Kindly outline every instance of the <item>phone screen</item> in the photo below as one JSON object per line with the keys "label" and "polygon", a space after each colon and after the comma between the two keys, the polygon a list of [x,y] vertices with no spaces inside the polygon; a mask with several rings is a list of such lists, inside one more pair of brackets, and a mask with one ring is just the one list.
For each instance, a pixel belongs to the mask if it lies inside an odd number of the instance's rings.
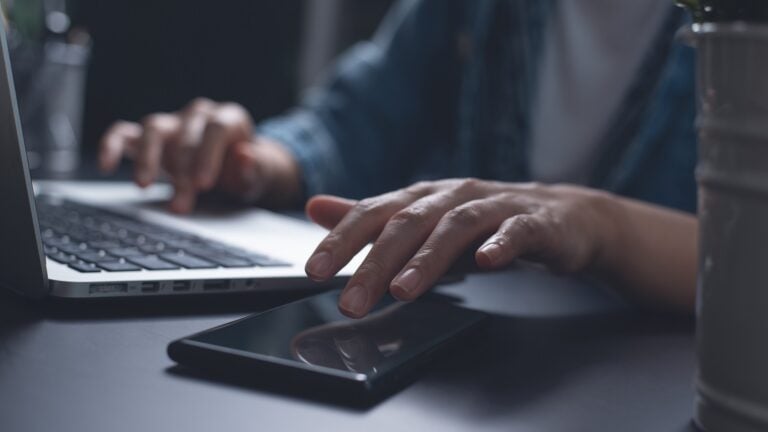
{"label": "phone screen", "polygon": [[312,297],[187,338],[195,342],[224,348],[229,352],[247,353],[258,359],[274,359],[283,365],[287,363],[321,369],[329,369],[346,374],[352,374],[358,379],[370,380],[378,375],[384,375],[468,329],[482,320],[485,314],[456,306],[443,299],[427,298],[408,303],[399,302],[387,297],[365,318],[356,320],[345,317],[337,309],[339,291],[334,291]]}

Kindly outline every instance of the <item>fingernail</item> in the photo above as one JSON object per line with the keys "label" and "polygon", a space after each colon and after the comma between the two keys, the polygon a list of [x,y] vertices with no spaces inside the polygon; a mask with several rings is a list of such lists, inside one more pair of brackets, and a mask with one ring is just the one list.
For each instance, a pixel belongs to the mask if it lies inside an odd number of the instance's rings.
{"label": "fingernail", "polygon": [[355,285],[344,293],[340,300],[339,307],[345,311],[357,316],[364,314],[368,298],[368,292],[362,285]]}
{"label": "fingernail", "polygon": [[501,249],[499,245],[495,243],[492,243],[485,245],[480,248],[479,252],[483,254],[487,257],[491,264],[497,262],[501,255]]}
{"label": "fingernail", "polygon": [[332,258],[330,253],[323,251],[312,256],[308,261],[306,267],[306,273],[314,279],[323,279],[327,277],[327,273],[330,269],[332,264]]}
{"label": "fingernail", "polygon": [[421,273],[418,269],[412,268],[407,270],[400,276],[393,281],[393,285],[398,287],[402,291],[406,294],[411,294],[417,289],[422,277]]}

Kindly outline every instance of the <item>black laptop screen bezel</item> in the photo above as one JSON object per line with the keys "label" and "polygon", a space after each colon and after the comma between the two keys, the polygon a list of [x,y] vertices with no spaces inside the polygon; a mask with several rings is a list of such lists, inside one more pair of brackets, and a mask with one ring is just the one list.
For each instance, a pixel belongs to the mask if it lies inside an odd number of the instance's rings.
{"label": "black laptop screen bezel", "polygon": [[0,18],[0,49],[2,50],[0,70],[0,240],[0,286],[32,298],[40,298],[49,294],[49,287],[34,199],[34,193],[28,166],[27,155],[21,130],[14,84],[11,68],[5,23]]}

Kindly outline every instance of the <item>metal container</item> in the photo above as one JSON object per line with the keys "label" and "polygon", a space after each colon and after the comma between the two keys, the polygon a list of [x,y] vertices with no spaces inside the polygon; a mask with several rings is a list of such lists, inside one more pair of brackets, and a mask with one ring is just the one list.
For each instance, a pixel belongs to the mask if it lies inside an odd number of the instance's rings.
{"label": "metal container", "polygon": [[768,25],[729,23],[695,25],[689,34],[698,50],[698,71],[700,156],[697,170],[701,240],[697,335],[699,370],[697,381],[696,423],[707,432],[768,432]]}

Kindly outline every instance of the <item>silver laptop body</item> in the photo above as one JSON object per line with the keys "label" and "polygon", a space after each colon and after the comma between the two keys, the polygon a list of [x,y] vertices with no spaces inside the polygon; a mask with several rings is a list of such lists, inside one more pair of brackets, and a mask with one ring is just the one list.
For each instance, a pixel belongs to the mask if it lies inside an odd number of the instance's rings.
{"label": "silver laptop body", "polygon": [[[73,298],[174,295],[304,289],[320,286],[308,280],[303,270],[304,263],[326,231],[305,221],[258,209],[197,214],[181,218],[167,213],[162,205],[170,195],[170,187],[161,185],[142,190],[128,183],[106,182],[38,182],[33,185],[30,177],[20,125],[4,24],[0,22],[1,55],[0,80],[0,223],[0,286],[32,298],[51,296]],[[92,267],[85,272],[76,270],[77,262],[67,262],[67,258],[51,253],[70,253],[57,250],[62,237],[58,227],[44,213],[38,217],[35,194],[47,196],[46,203],[59,201],[75,205],[86,204],[117,218],[126,217],[190,235],[201,242],[212,241],[220,248],[231,248],[242,257],[265,257],[256,261],[262,264],[245,265],[230,256],[237,266],[216,265],[205,268],[191,268],[176,264],[174,269],[152,270],[145,268],[122,271],[106,271],[100,267],[101,263],[85,263]],[[117,256],[91,248],[115,261],[112,265],[132,266],[131,257]],[[186,242],[191,245],[185,250],[173,252],[196,258],[196,243]],[[343,278],[359,263],[359,256],[338,275]],[[84,252],[89,250],[90,244],[82,244]]]}

